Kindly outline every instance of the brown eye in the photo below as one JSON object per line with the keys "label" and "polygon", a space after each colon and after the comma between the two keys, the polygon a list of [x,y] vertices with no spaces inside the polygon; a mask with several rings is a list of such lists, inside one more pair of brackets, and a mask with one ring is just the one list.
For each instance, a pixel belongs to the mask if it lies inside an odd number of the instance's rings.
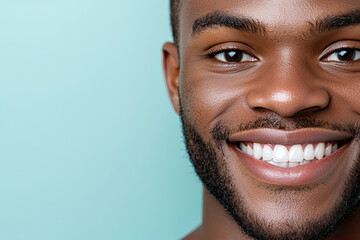
{"label": "brown eye", "polygon": [[225,60],[228,62],[239,62],[241,61],[243,57],[243,53],[242,52],[234,51],[226,51],[224,52]]}
{"label": "brown eye", "polygon": [[213,55],[215,56],[213,57],[222,62],[229,63],[250,62],[258,60],[254,57],[242,51],[238,50],[226,50]]}
{"label": "brown eye", "polygon": [[359,59],[360,59],[360,50],[348,48],[349,49],[341,49],[334,52],[328,56],[325,60],[327,61],[342,62],[346,62],[355,61]]}

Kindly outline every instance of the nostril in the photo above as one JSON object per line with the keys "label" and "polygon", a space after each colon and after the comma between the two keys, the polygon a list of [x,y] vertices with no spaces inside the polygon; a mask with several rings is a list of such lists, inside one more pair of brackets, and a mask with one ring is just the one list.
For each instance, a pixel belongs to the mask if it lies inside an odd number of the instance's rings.
{"label": "nostril", "polygon": [[321,107],[322,106],[312,106],[314,107],[310,107],[302,110],[298,113],[307,113],[312,112],[319,111],[325,108]]}
{"label": "nostril", "polygon": [[259,112],[268,112],[269,110],[269,109],[262,107],[254,107],[253,110]]}

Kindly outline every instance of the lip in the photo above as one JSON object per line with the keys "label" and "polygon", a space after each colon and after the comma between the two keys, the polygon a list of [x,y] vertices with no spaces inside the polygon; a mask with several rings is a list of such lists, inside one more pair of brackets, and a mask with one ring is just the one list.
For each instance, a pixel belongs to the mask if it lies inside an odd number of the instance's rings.
{"label": "lip", "polygon": [[316,161],[307,164],[289,168],[283,168],[273,165],[261,160],[256,159],[249,155],[243,152],[233,144],[230,145],[238,156],[237,159],[248,172],[259,181],[263,182],[267,184],[283,186],[301,186],[313,184],[331,175],[336,170],[342,166],[344,158],[351,143],[351,135],[335,131],[323,129],[315,129],[304,129],[293,131],[288,131],[273,129],[259,129],[237,133],[229,137],[229,141],[232,143],[244,141],[263,143],[281,144],[285,145],[302,144],[316,142],[349,141],[335,152],[328,156]]}
{"label": "lip", "polygon": [[256,129],[233,134],[229,138],[229,142],[241,142],[245,141],[249,142],[266,143],[278,144],[287,145],[302,144],[318,142],[332,142],[345,141],[349,140],[353,136],[350,134],[326,129],[312,128],[306,128],[298,130],[292,131],[287,131],[275,129]]}

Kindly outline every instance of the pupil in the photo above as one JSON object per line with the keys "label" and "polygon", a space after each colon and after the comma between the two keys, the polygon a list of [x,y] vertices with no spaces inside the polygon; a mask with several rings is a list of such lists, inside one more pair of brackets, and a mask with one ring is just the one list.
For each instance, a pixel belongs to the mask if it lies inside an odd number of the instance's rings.
{"label": "pupil", "polygon": [[355,59],[355,51],[351,49],[346,49],[342,50],[338,52],[338,56],[339,60],[346,61],[351,61]]}
{"label": "pupil", "polygon": [[242,59],[242,54],[241,52],[233,51],[227,51],[225,54],[226,61],[231,62],[240,62]]}

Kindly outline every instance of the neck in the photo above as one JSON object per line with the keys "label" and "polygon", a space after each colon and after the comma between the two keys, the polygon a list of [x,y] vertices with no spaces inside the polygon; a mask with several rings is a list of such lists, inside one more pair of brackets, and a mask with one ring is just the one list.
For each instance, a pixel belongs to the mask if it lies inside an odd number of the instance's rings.
{"label": "neck", "polygon": [[213,240],[218,239],[226,240],[235,239],[239,239],[243,240],[252,239],[245,235],[237,224],[234,220],[226,211],[222,205],[217,201],[213,195],[211,195],[204,187],[203,194],[203,223],[200,229],[200,233],[201,239]]}

